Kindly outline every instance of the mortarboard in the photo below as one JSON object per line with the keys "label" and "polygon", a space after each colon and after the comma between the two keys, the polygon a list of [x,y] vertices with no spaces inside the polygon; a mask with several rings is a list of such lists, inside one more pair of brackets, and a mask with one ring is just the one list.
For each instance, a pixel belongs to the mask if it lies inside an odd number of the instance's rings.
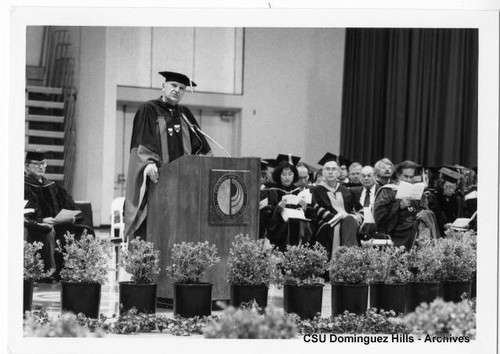
{"label": "mortarboard", "polygon": [[296,166],[300,159],[300,157],[291,155],[292,154],[279,154],[276,159],[277,163],[279,163],[283,161],[285,161],[295,166]]}
{"label": "mortarboard", "polygon": [[345,165],[347,168],[351,163],[351,161],[340,155],[336,155],[329,152],[327,152],[321,159],[318,163],[319,165],[323,165],[327,162],[331,161],[335,161],[340,166]]}
{"label": "mortarboard", "polygon": [[41,161],[45,160],[45,158],[46,152],[41,150],[35,150],[33,151],[29,151],[26,153],[26,157],[25,160],[28,161]]}
{"label": "mortarboard", "polygon": [[265,171],[267,168],[269,164],[266,160],[261,159],[261,165],[260,163],[261,168],[260,166],[261,171]]}
{"label": "mortarboard", "polygon": [[195,82],[191,81],[186,75],[179,73],[167,71],[163,71],[158,73],[164,77],[166,81],[173,81],[181,83],[185,85],[186,86],[196,87],[197,86]]}
{"label": "mortarboard", "polygon": [[441,174],[441,179],[442,179],[451,183],[457,183],[459,179],[463,177],[463,175],[451,169],[444,167],[439,170],[439,171]]}
{"label": "mortarboard", "polygon": [[263,159],[263,161],[267,163],[267,167],[271,167],[273,168],[277,166],[278,162],[274,159]]}

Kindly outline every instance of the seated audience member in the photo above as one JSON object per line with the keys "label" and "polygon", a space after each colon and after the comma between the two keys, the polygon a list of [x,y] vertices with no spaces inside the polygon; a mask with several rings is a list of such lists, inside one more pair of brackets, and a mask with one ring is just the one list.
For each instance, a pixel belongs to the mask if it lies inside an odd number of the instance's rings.
{"label": "seated audience member", "polygon": [[[359,202],[363,207],[363,216],[368,220],[373,219],[373,211],[376,193],[380,187],[376,182],[376,178],[375,176],[373,167],[367,165],[362,168],[360,181],[363,186],[357,187],[351,187],[352,193]],[[362,235],[369,235],[374,233],[376,228],[374,222],[363,222],[359,232]],[[366,215],[370,212],[370,216]]]}
{"label": "seated audience member", "polygon": [[273,172],[273,181],[278,181],[265,185],[268,192],[268,202],[273,211],[267,223],[266,232],[270,242],[282,251],[286,250],[286,245],[297,245],[309,241],[312,233],[310,228],[309,221],[292,218],[287,219],[283,213],[285,208],[294,209],[301,208],[305,213],[307,209],[307,204],[301,199],[297,205],[287,204],[286,200],[282,198],[290,193],[296,195],[301,191],[295,184],[298,180],[298,174],[296,166],[300,157],[280,154],[277,159],[280,162]]}
{"label": "seated audience member", "polygon": [[310,174],[309,170],[306,164],[299,162],[296,167],[298,172],[298,180],[296,184],[296,186],[300,188],[300,190],[308,189],[312,186],[309,180]]}
{"label": "seated audience member", "polygon": [[269,197],[270,191],[266,188],[266,184],[268,181],[267,175],[268,177],[267,170],[268,162],[265,160],[261,160],[260,191],[260,196],[259,219],[259,238],[265,238],[268,221],[272,213],[272,208],[269,204]]}
{"label": "seated audience member", "polygon": [[436,225],[434,213],[428,209],[428,202],[424,193],[420,200],[413,200],[409,198],[400,199],[396,199],[398,185],[402,182],[412,183],[416,172],[421,166],[411,161],[405,161],[398,165],[396,169],[397,185],[391,184],[387,184],[381,187],[377,193],[374,208],[374,216],[378,232],[389,234],[396,246],[404,245],[407,250],[411,249],[416,239],[420,235],[426,234],[430,237],[439,237],[439,232]]}
{"label": "seated audience member", "polygon": [[362,166],[361,164],[357,162],[353,162],[349,167],[349,171],[348,176],[349,182],[344,184],[350,188],[352,187],[356,187],[361,186],[360,178]]}
{"label": "seated audience member", "polygon": [[[348,168],[347,168],[351,163],[351,161],[347,159],[340,155],[338,155],[336,159],[336,160],[339,165],[339,173],[338,182],[345,185],[349,183],[350,182],[348,176]],[[331,155],[335,156],[334,154]]]}
{"label": "seated audience member", "polygon": [[328,153],[317,163],[324,166],[322,167],[324,181],[316,186],[312,190],[312,202],[315,213],[315,219],[317,223],[315,240],[325,247],[330,258],[334,248],[342,245],[349,246],[359,246],[357,237],[358,229],[361,222],[361,216],[357,213],[362,207],[351,191],[347,188],[338,182],[339,168],[335,155]]}
{"label": "seated audience member", "polygon": [[437,189],[435,193],[431,193],[428,197],[429,203],[429,209],[433,211],[436,217],[439,228],[442,234],[444,233],[446,224],[453,223],[458,218],[466,217],[464,213],[464,199],[457,189],[457,185],[462,177],[460,173],[447,168],[440,169],[441,175],[440,181]]}
{"label": "seated audience member", "polygon": [[314,186],[319,184],[323,182],[324,181],[323,176],[323,171],[321,167],[320,169],[318,169],[315,175]]}
{"label": "seated audience member", "polygon": [[267,183],[271,183],[275,181],[272,180],[272,174],[278,163],[277,162],[275,159],[264,159],[263,161],[267,163],[267,169],[266,167],[267,175]]}
{"label": "seated audience member", "polygon": [[57,278],[63,262],[62,255],[58,252],[54,253],[55,245],[55,240],[59,240],[63,245],[65,244],[64,235],[67,231],[74,234],[77,239],[82,233],[84,229],[87,229],[89,234],[94,234],[93,229],[89,226],[76,224],[76,217],[71,217],[60,219],[55,218],[62,209],[75,210],[79,210],[72,198],[64,189],[54,182],[44,177],[47,165],[46,156],[45,152],[41,151],[29,151],[26,155],[25,166],[24,189],[24,197],[27,202],[25,208],[32,208],[34,212],[25,216],[25,226],[28,231],[28,242],[40,241],[44,244],[41,253],[47,269],[55,268],[54,278]]}
{"label": "seated audience member", "polygon": [[393,184],[396,182],[392,178],[394,170],[394,166],[392,162],[387,158],[383,158],[375,163],[374,168],[377,183],[380,187],[386,184]]}

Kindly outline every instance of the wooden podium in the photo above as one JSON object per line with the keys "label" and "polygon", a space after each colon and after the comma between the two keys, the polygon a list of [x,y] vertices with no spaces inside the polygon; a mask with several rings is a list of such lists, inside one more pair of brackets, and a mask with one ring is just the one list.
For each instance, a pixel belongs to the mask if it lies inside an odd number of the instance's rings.
{"label": "wooden podium", "polygon": [[246,234],[258,238],[259,196],[259,180],[260,158],[232,158],[193,156],[184,156],[170,163],[162,166],[159,170],[159,182],[150,184],[148,196],[147,239],[155,244],[155,248],[160,249],[160,273],[158,279],[157,297],[173,299],[173,281],[166,273],[165,268],[171,263],[171,250],[174,243],[208,241],[216,245],[221,262],[209,270],[203,281],[213,282],[212,299],[217,300],[229,299],[229,286],[227,282],[227,270],[226,263],[231,242],[237,234]]}

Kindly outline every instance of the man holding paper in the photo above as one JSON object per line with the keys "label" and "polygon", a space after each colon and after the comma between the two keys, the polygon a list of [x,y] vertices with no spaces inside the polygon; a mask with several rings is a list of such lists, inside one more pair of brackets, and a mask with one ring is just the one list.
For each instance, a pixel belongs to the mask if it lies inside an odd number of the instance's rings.
{"label": "man holding paper", "polygon": [[64,245],[64,234],[68,231],[73,234],[78,238],[85,228],[89,234],[95,234],[90,226],[75,224],[77,215],[80,213],[74,201],[67,191],[54,182],[44,177],[47,166],[46,155],[45,151],[28,151],[26,155],[25,164],[24,191],[24,197],[27,202],[25,208],[34,211],[25,215],[25,226],[28,231],[28,242],[40,241],[44,244],[41,253],[46,269],[56,269],[55,278],[57,278],[63,262],[62,255],[58,253],[55,254],[55,240],[60,240]]}
{"label": "man holding paper", "polygon": [[377,231],[390,235],[395,246],[399,246],[404,245],[407,250],[411,249],[418,235],[426,233],[431,237],[439,237],[439,232],[436,227],[436,223],[434,213],[428,209],[428,204],[426,196],[422,193],[425,187],[424,183],[412,183],[420,166],[414,162],[407,160],[398,165],[396,169],[397,185],[393,184],[387,184],[381,187],[377,193],[374,208],[374,215],[377,227]]}

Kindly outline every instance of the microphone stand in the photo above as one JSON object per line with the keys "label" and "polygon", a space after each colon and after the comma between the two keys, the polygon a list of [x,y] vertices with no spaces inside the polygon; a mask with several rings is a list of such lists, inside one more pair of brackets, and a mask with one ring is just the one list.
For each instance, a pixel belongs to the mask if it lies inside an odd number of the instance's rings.
{"label": "microphone stand", "polygon": [[190,122],[188,118],[186,117],[184,113],[180,114],[184,120],[189,127],[197,137],[201,140],[198,135],[197,131],[207,138],[217,146],[229,157],[231,157],[231,156],[223,147],[207,134],[201,130],[198,126]]}

